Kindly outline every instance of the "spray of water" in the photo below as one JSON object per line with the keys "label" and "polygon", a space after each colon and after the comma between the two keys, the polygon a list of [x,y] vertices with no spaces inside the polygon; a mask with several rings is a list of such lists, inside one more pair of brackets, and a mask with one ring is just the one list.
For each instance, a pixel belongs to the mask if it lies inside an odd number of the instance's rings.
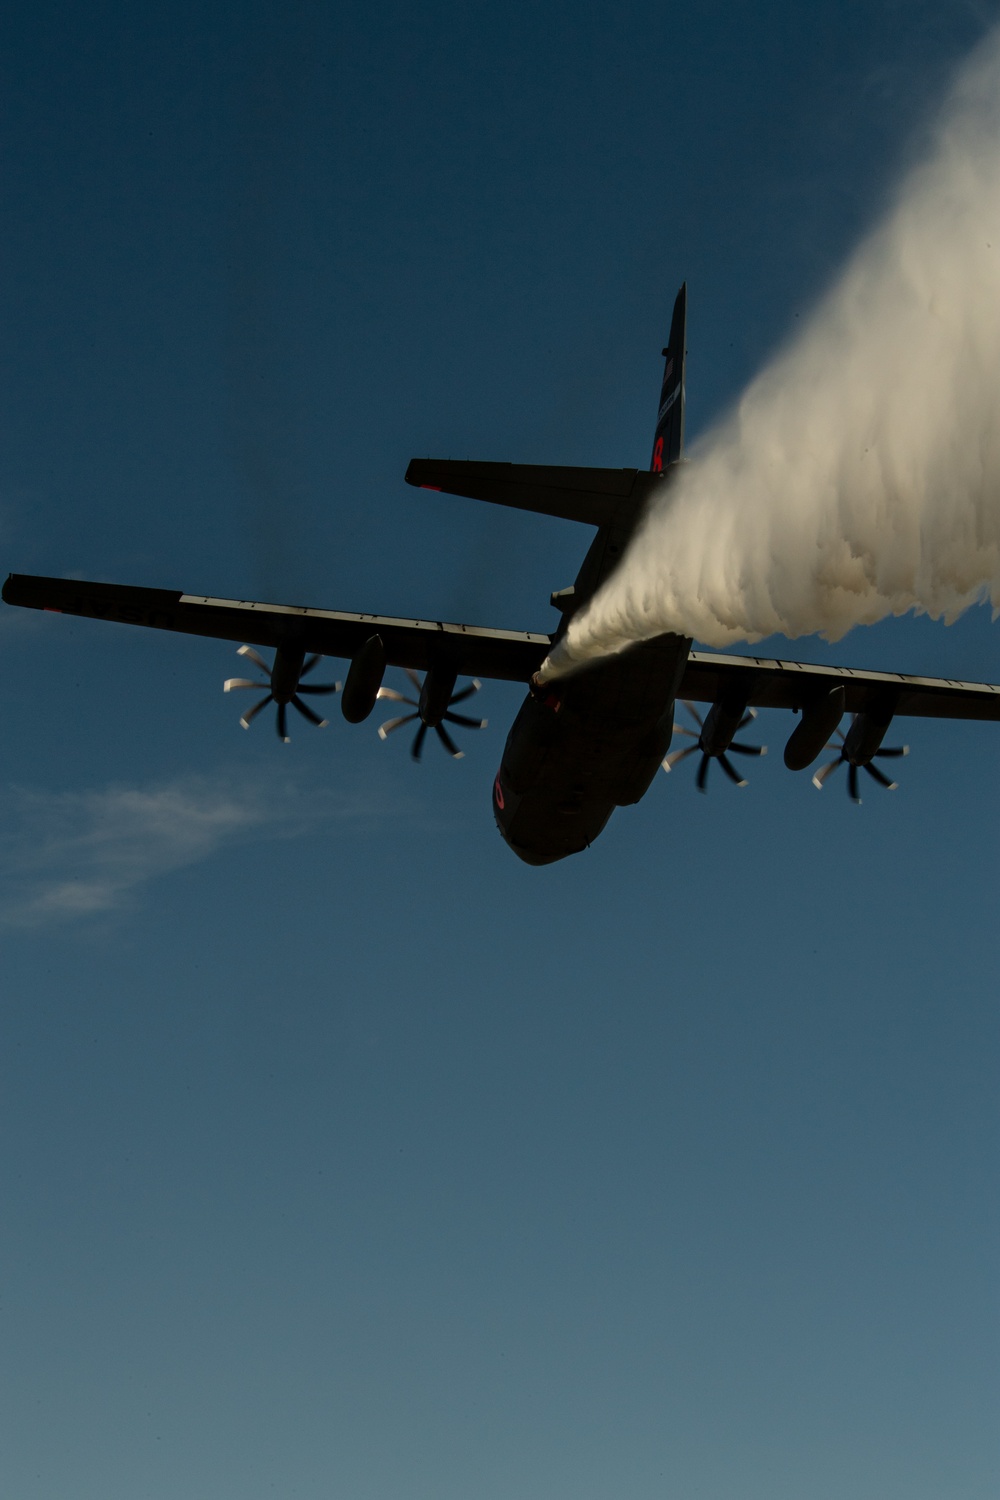
{"label": "spray of water", "polygon": [[542,671],[552,677],[633,642],[672,630],[716,647],[778,633],[791,637],[816,632],[835,640],[852,627],[913,610],[950,621],[971,604],[988,598],[1000,610],[1000,29],[979,47],[954,83],[925,160],[908,175],[886,217],[858,250],[798,337],[752,382],[734,411],[700,443],[653,506],[618,570],[578,616]]}

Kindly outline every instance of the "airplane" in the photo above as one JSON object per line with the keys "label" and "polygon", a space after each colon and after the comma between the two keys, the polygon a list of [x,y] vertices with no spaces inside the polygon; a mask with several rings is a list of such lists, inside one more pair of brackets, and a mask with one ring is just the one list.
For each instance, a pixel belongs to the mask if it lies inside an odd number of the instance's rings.
{"label": "airplane", "polygon": [[[758,708],[785,708],[801,715],[783,750],[788,769],[805,770],[828,747],[836,754],[812,779],[817,786],[846,764],[848,792],[858,802],[858,771],[863,770],[885,788],[895,786],[873,761],[907,752],[882,747],[890,722],[901,716],[1000,721],[1000,686],[695,651],[690,638],[666,633],[545,684],[535,674],[572,619],[616,567],[647,509],[673,481],[683,460],[687,285],[674,303],[649,470],[527,465],[413,458],[404,478],[411,485],[563,518],[597,528],[574,584],[550,595],[561,621],[552,635],[196,595],[176,591],[10,574],[1,595],[12,605],[245,643],[240,652],[263,670],[266,680],[228,679],[226,690],[262,688],[266,696],[241,719],[245,727],[270,703],[276,704],[278,737],[286,741],[289,704],[313,723],[324,723],[301,695],[339,691],[340,685],[303,682],[324,655],[351,660],[340,702],[348,723],[365,721],[381,697],[413,710],[382,725],[382,738],[411,722],[417,726],[411,754],[419,759],[428,730],[455,756],[461,755],[447,726],[479,729],[485,722],[454,712],[487,678],[523,682],[528,691],[511,727],[493,784],[493,811],[499,831],[514,853],[529,865],[545,865],[582,851],[596,840],[616,808],[639,803],[660,770],[700,751],[696,783],[702,791],[713,759],[731,780],[745,785],[728,756],[764,752],[737,739]],[[676,702],[686,702],[695,717],[694,744],[671,754]],[[388,666],[405,669],[417,696],[410,698],[382,684]],[[273,648],[272,666],[253,648]],[[853,716],[846,734],[838,729],[845,712]],[[468,676],[473,684],[456,691],[459,677]],[[692,704],[710,705],[703,718]]]}

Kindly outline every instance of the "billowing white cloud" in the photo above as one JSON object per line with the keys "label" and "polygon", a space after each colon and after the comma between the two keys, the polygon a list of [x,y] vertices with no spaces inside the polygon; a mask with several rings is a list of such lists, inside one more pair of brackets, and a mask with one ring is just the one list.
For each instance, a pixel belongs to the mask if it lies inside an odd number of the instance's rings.
{"label": "billowing white cloud", "polygon": [[865,240],[797,336],[751,384],[734,410],[698,444],[653,505],[617,571],[575,618],[542,671],[553,676],[632,643],[671,631],[717,647],[779,633],[791,638],[814,632],[836,640],[851,628],[912,610],[948,620],[985,598],[1000,612],[1000,39],[998,27],[960,73],[931,138],[928,155],[907,177],[882,221]]}

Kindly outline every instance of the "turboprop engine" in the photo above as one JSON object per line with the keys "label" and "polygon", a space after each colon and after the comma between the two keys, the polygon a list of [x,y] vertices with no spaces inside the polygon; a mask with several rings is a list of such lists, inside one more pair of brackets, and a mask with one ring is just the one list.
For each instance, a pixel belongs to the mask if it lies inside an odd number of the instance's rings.
{"label": "turboprop engine", "polygon": [[697,743],[671,753],[662,762],[663,769],[669,771],[682,760],[700,751],[702,756],[696,775],[696,787],[704,793],[707,789],[707,775],[712,759],[716,759],[728,778],[740,787],[747,785],[728,758],[729,751],[746,756],[761,756],[767,753],[767,747],[751,745],[736,741],[734,736],[750,724],[756,716],[755,710],[747,708],[745,697],[725,697],[714,703],[704,720],[692,702],[684,700],[685,707],[698,726],[696,731],[678,725],[675,732],[695,739]]}
{"label": "turboprop engine", "polygon": [[890,709],[875,710],[857,713],[846,735],[837,729],[834,740],[826,748],[838,751],[836,757],[820,769],[812,778],[813,784],[820,790],[825,782],[843,763],[848,766],[847,788],[849,796],[857,803],[861,802],[858,781],[858,770],[862,769],[886,790],[895,790],[897,785],[872,763],[874,759],[897,758],[908,755],[909,746],[882,748],[882,742],[893,717]]}
{"label": "turboprop engine", "polygon": [[251,661],[263,671],[267,681],[233,678],[224,681],[224,692],[236,689],[265,689],[266,696],[240,717],[241,727],[248,729],[253,719],[272,701],[277,707],[276,725],[279,738],[288,744],[287,723],[287,707],[290,703],[304,717],[318,727],[324,727],[328,721],[319,717],[301,698],[299,694],[330,694],[340,691],[340,682],[322,685],[302,685],[301,679],[311,672],[322,658],[318,653],[306,658],[303,649],[286,646],[277,648],[273,662],[270,666],[252,646],[244,645],[238,649],[238,654]]}
{"label": "turboprop engine", "polygon": [[482,687],[478,678],[459,692],[455,692],[457,673],[447,665],[429,670],[422,683],[418,675],[409,668],[404,669],[417,695],[415,699],[390,688],[380,687],[377,697],[409,706],[414,711],[382,723],[378,732],[383,741],[396,730],[410,723],[417,722],[418,726],[411,748],[411,755],[414,760],[420,759],[428,729],[432,729],[443,746],[453,758],[462,758],[464,752],[459,749],[445,728],[445,723],[472,729],[487,728],[487,720],[478,720],[453,712],[454,706],[470,697]]}

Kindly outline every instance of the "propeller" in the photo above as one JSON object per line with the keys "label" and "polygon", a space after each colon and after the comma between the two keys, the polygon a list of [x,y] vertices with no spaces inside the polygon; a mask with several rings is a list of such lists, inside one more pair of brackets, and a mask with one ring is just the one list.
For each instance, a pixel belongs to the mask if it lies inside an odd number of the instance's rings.
{"label": "propeller", "polygon": [[[767,746],[755,746],[739,743],[732,739],[722,744],[715,732],[718,705],[714,706],[706,722],[691,702],[683,699],[685,707],[698,726],[697,731],[677,725],[676,732],[694,739],[697,743],[670,753],[662,762],[663,769],[668,772],[689,756],[701,751],[701,759],[696,775],[696,786],[700,792],[707,792],[707,777],[711,760],[715,758],[728,778],[738,786],[748,785],[746,779],[742,778],[728,758],[728,752],[759,757],[767,753]],[[756,711],[748,708],[729,731],[730,735],[738,733],[756,719]]]}
{"label": "propeller", "polygon": [[271,667],[253,647],[244,644],[237,652],[263,670],[267,681],[238,678],[227,679],[224,683],[224,692],[242,689],[265,689],[265,696],[241,717],[240,724],[245,729],[249,729],[251,722],[269,703],[274,702],[277,708],[276,725],[279,738],[285,743],[290,742],[287,732],[287,706],[289,702],[304,717],[317,727],[325,727],[328,721],[319,717],[301,698],[300,694],[329,694],[338,692],[342,685],[338,682],[330,684],[301,685],[301,679],[313,670],[322,658],[318,653],[305,659],[303,652],[278,647]]}
{"label": "propeller", "polygon": [[[390,688],[380,687],[377,698],[406,705],[414,711],[389,720],[379,726],[378,735],[384,742],[391,733],[405,725],[416,721],[418,726],[411,748],[411,756],[416,761],[420,760],[428,729],[433,729],[443,746],[453,758],[462,758],[464,754],[457,746],[441,721],[471,729],[484,729],[488,723],[487,719],[478,720],[451,711],[455,705],[464,701],[480,690],[482,684],[477,678],[457,693],[447,695],[443,709],[434,704],[435,693],[431,673],[422,681],[414,671],[406,667],[406,673],[416,693],[415,699]],[[454,675],[450,684],[454,686]]]}
{"label": "propeller", "polygon": [[838,729],[833,740],[824,748],[838,751],[836,758],[825,765],[812,777],[813,786],[821,790],[826,780],[844,763],[848,766],[847,790],[851,800],[860,805],[862,799],[859,794],[858,769],[864,769],[879,785],[888,790],[895,790],[899,784],[889,779],[878,767],[871,764],[871,758],[900,758],[909,754],[909,746],[876,749],[870,759],[859,762],[851,758],[847,750],[847,736]]}

